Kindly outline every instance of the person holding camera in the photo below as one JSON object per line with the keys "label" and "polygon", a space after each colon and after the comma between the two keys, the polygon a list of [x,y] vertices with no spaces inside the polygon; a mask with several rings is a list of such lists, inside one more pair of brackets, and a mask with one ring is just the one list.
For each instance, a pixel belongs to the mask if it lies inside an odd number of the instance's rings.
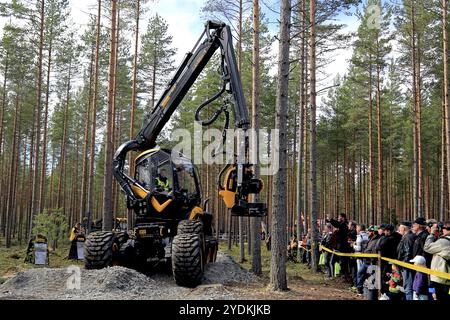
{"label": "person holding camera", "polygon": [[[430,254],[432,254],[431,269],[440,271],[450,273],[450,220],[442,224],[435,223],[431,228],[430,233],[425,242],[424,251]],[[449,302],[450,298],[449,292],[450,288],[450,280],[445,279],[432,275],[430,277],[432,284],[435,289],[436,299]],[[436,237],[436,234],[442,234],[440,237]]]}

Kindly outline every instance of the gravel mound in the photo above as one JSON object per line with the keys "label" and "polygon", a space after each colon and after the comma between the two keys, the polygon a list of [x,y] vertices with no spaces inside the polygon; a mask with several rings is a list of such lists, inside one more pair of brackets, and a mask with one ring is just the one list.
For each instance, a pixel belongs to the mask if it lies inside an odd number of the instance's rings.
{"label": "gravel mound", "polygon": [[[132,299],[203,299],[234,299],[239,298],[225,286],[240,283],[247,284],[258,280],[258,278],[238,265],[228,254],[219,251],[216,263],[207,265],[204,274],[203,284],[193,289],[176,286],[172,276],[164,274],[155,274],[151,276],[147,276],[132,269],[118,266],[97,270],[93,270],[62,268],[36,268],[20,272],[0,286],[0,299],[119,299],[123,300]],[[74,275],[80,271],[80,280],[77,284]]]}

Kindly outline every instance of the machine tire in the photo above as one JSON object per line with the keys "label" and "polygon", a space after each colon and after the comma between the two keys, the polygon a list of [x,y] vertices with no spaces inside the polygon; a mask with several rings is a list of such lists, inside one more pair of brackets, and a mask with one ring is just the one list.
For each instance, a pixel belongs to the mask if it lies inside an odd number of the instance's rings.
{"label": "machine tire", "polygon": [[174,237],[172,244],[172,269],[174,278],[177,284],[178,285],[186,287],[195,287],[201,283],[203,275],[203,256],[202,243],[200,235],[191,233],[192,234],[180,234]]}
{"label": "machine tire", "polygon": [[115,241],[117,241],[116,235],[112,232],[104,231],[99,231],[97,232],[93,232],[88,235],[85,242],[84,249],[84,263],[86,269],[101,269],[106,267],[111,266],[113,259],[113,245]]}
{"label": "machine tire", "polygon": [[182,234],[202,234],[203,232],[203,223],[199,220],[181,220],[178,225],[177,230],[177,234],[181,235]]}

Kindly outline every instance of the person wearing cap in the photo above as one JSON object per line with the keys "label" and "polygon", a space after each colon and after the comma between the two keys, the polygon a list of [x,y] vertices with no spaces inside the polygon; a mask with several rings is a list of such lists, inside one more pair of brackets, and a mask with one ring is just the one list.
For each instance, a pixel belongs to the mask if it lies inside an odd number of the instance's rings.
{"label": "person wearing cap", "polygon": [[[413,282],[413,300],[428,300],[428,276],[424,273],[417,271],[415,274]],[[426,261],[424,257],[419,255],[418,255],[409,261],[412,263],[414,263],[414,265],[426,267]]]}
{"label": "person wearing cap", "polygon": [[416,219],[412,225],[412,230],[414,234],[415,232],[416,238],[413,247],[413,257],[420,255],[425,257],[427,263],[427,267],[429,267],[431,263],[431,260],[432,256],[424,251],[424,248],[425,242],[429,234],[429,233],[426,229],[426,222],[425,218],[421,217],[420,217]]}
{"label": "person wearing cap", "polygon": [[[440,271],[450,273],[450,220],[445,222],[442,229],[443,235],[437,239],[434,234],[437,229],[437,224],[434,224],[431,228],[431,234],[427,238],[424,247],[424,251],[430,254],[432,254],[431,269]],[[449,292],[450,288],[450,280],[431,275],[430,279],[435,290],[437,300],[450,301],[450,296]]]}
{"label": "person wearing cap", "polygon": [[[402,235],[402,238],[397,248],[398,255],[397,256],[397,260],[409,263],[413,256],[413,247],[415,239],[415,236],[410,229],[412,225],[410,221],[404,221],[399,225],[398,229],[398,233]],[[399,267],[401,273],[403,278],[405,292],[405,296],[406,300],[413,300],[413,276],[414,278],[413,270],[406,268]]]}
{"label": "person wearing cap", "polygon": [[[402,237],[399,233],[395,231],[395,227],[391,224],[386,224],[384,231],[385,235],[380,242],[378,249],[379,254],[383,257],[394,259],[398,258],[397,257],[397,248],[399,244]],[[391,265],[384,260],[381,260],[381,265],[382,275],[385,276],[386,274],[391,272]],[[381,293],[387,293],[388,289],[385,285],[386,280],[382,282]]]}

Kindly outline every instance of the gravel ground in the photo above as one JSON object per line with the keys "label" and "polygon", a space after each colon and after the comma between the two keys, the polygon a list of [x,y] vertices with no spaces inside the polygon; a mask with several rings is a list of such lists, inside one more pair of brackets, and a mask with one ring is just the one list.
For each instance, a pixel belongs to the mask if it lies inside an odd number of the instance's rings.
{"label": "gravel ground", "polygon": [[0,286],[0,299],[85,299],[89,300],[96,299],[118,299],[122,300],[131,299],[156,299],[160,300],[171,299],[191,299],[206,300],[229,299],[241,299],[241,294],[231,288],[234,284],[245,285],[254,283],[259,279],[248,271],[242,268],[226,253],[219,252],[215,263],[206,265],[203,284],[194,289],[177,286],[172,277],[166,274],[158,274],[147,276],[132,269],[117,266],[98,270],[89,270],[81,269],[81,282],[78,289],[69,289],[77,286],[73,276],[74,272],[64,268],[40,268],[30,269],[19,273]]}

